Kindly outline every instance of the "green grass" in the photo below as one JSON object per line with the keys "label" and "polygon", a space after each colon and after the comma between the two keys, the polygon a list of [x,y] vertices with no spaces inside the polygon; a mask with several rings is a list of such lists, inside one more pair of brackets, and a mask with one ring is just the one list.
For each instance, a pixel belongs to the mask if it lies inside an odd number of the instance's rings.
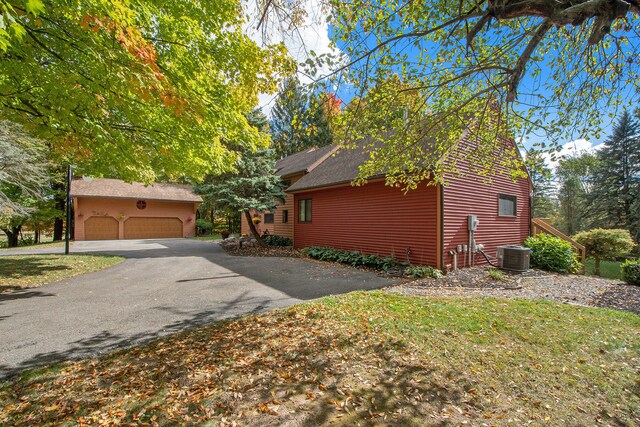
{"label": "green grass", "polygon": [[[19,240],[18,244],[18,248],[44,247],[57,247],[64,246],[64,241],[60,241],[52,242],[52,235],[43,235],[41,238],[41,242],[37,244],[30,245],[24,244],[23,240]],[[4,233],[0,233],[0,251],[4,249],[17,249],[15,248],[7,248],[7,238]],[[34,237],[31,234],[30,237]]]}
{"label": "green grass", "polygon": [[[620,266],[620,262],[614,261],[601,261],[600,266],[601,271],[600,276],[605,278],[616,279],[622,280],[622,272]],[[585,274],[590,275],[595,275],[595,261],[592,259],[587,259],[585,262]]]}
{"label": "green grass", "polygon": [[216,233],[217,234],[214,234],[202,236],[193,237],[192,239],[197,240],[202,240],[206,241],[211,240],[220,240],[221,238],[220,234]]}
{"label": "green grass", "polygon": [[117,256],[68,255],[22,255],[6,256],[2,255],[0,259],[0,292],[12,289],[30,288],[39,286],[43,284],[53,282],[74,276],[103,269],[119,263],[125,259]]}
{"label": "green grass", "polygon": [[634,425],[640,415],[637,370],[640,360],[640,317],[630,313],[529,300],[430,298],[409,297],[379,292],[353,292],[263,314],[248,316],[165,337],[147,345],[88,360],[67,363],[33,371],[0,386],[0,425],[142,424],[173,425],[444,425]]}

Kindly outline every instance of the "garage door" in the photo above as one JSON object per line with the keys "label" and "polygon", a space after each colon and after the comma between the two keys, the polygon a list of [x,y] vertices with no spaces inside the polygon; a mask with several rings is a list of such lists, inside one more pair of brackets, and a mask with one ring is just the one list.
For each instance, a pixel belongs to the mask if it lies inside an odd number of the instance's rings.
{"label": "garage door", "polygon": [[126,220],[124,224],[124,239],[141,239],[164,238],[179,238],[183,237],[183,225],[181,220],[177,218],[138,217],[133,217]]}
{"label": "garage door", "polygon": [[119,237],[119,232],[118,221],[112,217],[90,217],[84,222],[85,232],[85,240],[117,240]]}

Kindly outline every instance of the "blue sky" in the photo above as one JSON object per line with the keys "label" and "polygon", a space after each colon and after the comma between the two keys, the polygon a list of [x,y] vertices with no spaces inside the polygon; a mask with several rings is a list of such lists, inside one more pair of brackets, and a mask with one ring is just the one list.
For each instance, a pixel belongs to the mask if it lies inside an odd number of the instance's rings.
{"label": "blue sky", "polygon": [[[322,12],[318,5],[317,0],[303,0],[304,7],[308,10],[309,18],[305,26],[301,27],[302,31],[295,37],[284,40],[292,56],[299,62],[304,62],[309,56],[311,49],[318,54],[327,53],[337,54],[344,51],[344,46],[331,46],[332,30],[323,20]],[[565,152],[573,145],[579,150],[588,148],[589,143],[594,146],[600,144],[611,131],[611,120],[604,114],[605,120],[602,125],[603,131],[599,137],[574,133],[564,140],[559,141]],[[520,85],[523,93],[530,92],[544,92],[541,83],[547,76],[543,68],[541,75],[536,80],[529,75],[525,76]],[[353,89],[342,85],[336,88],[337,94],[345,103],[349,102],[354,95]],[[528,148],[532,144],[545,138],[535,131],[523,137],[524,145]],[[273,105],[273,97],[265,96],[260,100],[267,113]],[[403,51],[408,54],[409,58],[416,57],[419,52],[418,47],[411,46]],[[544,59],[548,62],[555,60],[552,56]],[[526,101],[526,95],[522,95],[521,99]],[[603,109],[605,114],[610,112]],[[300,80],[305,80],[304,75]]]}

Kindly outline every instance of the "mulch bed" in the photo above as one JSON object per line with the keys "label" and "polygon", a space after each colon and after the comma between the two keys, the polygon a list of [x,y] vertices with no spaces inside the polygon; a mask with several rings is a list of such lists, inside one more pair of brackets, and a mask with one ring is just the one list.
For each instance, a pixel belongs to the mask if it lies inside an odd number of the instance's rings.
{"label": "mulch bed", "polygon": [[298,251],[294,249],[285,247],[271,247],[273,246],[261,247],[257,246],[253,247],[244,247],[238,248],[221,246],[228,254],[236,256],[247,256],[270,257],[302,257],[302,254]]}
{"label": "mulch bed", "polygon": [[513,298],[541,298],[559,302],[578,305],[618,309],[640,314],[640,287],[627,285],[622,282],[593,276],[556,274],[532,269],[525,273],[511,273],[504,271],[504,281],[496,280],[488,276],[488,267],[473,267],[450,272],[447,276],[437,279],[421,279],[388,288],[386,291],[419,296],[479,296]]}

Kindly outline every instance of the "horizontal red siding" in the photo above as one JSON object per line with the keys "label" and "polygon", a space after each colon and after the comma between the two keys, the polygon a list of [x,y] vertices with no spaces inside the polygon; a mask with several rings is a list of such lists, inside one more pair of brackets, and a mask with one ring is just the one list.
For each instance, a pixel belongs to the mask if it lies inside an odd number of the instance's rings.
{"label": "horizontal red siding", "polygon": [[[467,245],[469,240],[467,216],[472,214],[478,216],[479,225],[475,235],[476,243],[485,245],[484,251],[495,257],[497,246],[509,244],[522,244],[529,234],[530,215],[529,204],[530,183],[528,179],[522,177],[515,182],[505,170],[491,177],[491,181],[487,183],[487,178],[469,172],[468,162],[459,161],[457,166],[464,175],[460,177],[447,176],[447,184],[443,188],[444,209],[443,216],[444,221],[443,226],[444,265],[452,264],[453,258],[448,252],[455,249],[457,245]],[[517,197],[517,217],[504,217],[498,216],[498,200],[499,194],[505,194]],[[482,264],[486,263],[482,254],[475,254],[475,264]],[[463,266],[463,255],[458,255],[458,267]],[[473,149],[474,143],[463,140],[462,143]],[[505,141],[509,148],[513,146],[511,141]]]}
{"label": "horizontal red siding", "polygon": [[[410,263],[418,265],[429,265],[436,266],[437,248],[437,192],[435,187],[423,185],[405,195],[400,189],[385,186],[383,182],[373,182],[361,187],[346,186],[296,194],[294,214],[295,226],[295,247],[326,246],[349,250],[358,250],[364,253],[385,256],[392,256],[406,262],[406,249],[410,248]],[[299,199],[312,199],[312,223],[298,223],[298,203]]]}

